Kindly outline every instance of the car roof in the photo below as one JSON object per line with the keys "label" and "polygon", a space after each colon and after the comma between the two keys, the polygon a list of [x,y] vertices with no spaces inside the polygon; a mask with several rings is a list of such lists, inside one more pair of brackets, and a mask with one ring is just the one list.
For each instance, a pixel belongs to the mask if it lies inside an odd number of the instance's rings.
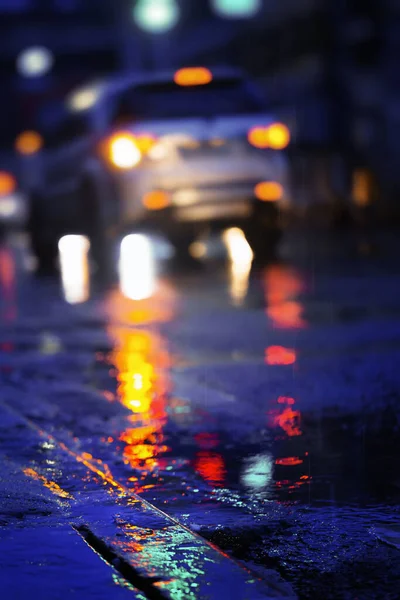
{"label": "car roof", "polygon": [[[173,81],[176,70],[165,70],[149,73],[126,73],[116,74],[108,78],[93,81],[78,87],[69,94],[67,100],[67,105],[71,98],[76,97],[81,94],[92,94],[93,101],[87,108],[87,110],[98,104],[98,102],[114,94],[135,86],[168,83]],[[243,73],[240,69],[228,67],[212,67],[211,69],[214,79],[224,80],[225,79],[239,79],[243,78]]]}

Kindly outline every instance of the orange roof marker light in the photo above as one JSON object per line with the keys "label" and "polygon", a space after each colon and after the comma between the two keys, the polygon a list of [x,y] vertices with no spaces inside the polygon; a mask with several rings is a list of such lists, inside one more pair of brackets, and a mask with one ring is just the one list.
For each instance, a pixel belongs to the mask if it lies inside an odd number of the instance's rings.
{"label": "orange roof marker light", "polygon": [[4,171],[0,171],[0,197],[8,195],[15,191],[16,187],[16,181],[14,177],[9,173]]}
{"label": "orange roof marker light", "polygon": [[17,152],[23,155],[31,155],[35,154],[41,150],[43,146],[43,140],[42,136],[38,133],[34,131],[25,131],[20,134],[16,139],[15,144],[15,148]]}
{"label": "orange roof marker light", "polygon": [[174,81],[177,85],[185,87],[205,85],[209,84],[213,80],[213,76],[210,70],[204,67],[189,67],[187,68],[183,68],[177,71],[174,76]]}
{"label": "orange roof marker light", "polygon": [[142,157],[142,153],[138,145],[136,138],[128,132],[126,133],[118,133],[112,136],[109,141],[108,152],[108,158],[112,165],[121,170],[128,170],[137,166],[141,161]]}

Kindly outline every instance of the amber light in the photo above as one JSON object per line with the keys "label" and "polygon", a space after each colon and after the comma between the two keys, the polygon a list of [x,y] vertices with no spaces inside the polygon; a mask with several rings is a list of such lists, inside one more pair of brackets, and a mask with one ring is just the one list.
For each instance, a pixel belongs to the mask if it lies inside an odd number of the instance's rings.
{"label": "amber light", "polygon": [[144,134],[138,134],[136,137],[136,143],[139,149],[142,153],[143,154],[147,154],[153,147],[157,142],[156,138],[150,134],[142,133]]}
{"label": "amber light", "polygon": [[19,135],[16,139],[15,144],[15,148],[20,154],[27,155],[31,155],[35,154],[41,150],[43,146],[43,140],[42,136],[38,133],[34,131],[25,131]]}
{"label": "amber light", "polygon": [[286,125],[279,123],[275,123],[269,126],[257,126],[252,128],[248,133],[248,140],[250,144],[257,148],[262,149],[271,148],[275,150],[281,150],[287,147],[290,142],[290,131]]}
{"label": "amber light", "polygon": [[149,210],[161,210],[169,206],[171,202],[170,197],[168,193],[161,190],[153,190],[145,195],[142,200],[144,206]]}
{"label": "amber light", "polygon": [[268,131],[268,127],[253,127],[248,134],[248,140],[250,144],[257,148],[264,149],[269,147]]}
{"label": "amber light", "polygon": [[192,86],[207,85],[213,80],[213,76],[210,70],[204,67],[194,67],[192,68],[183,68],[177,71],[174,76],[174,82],[178,85],[187,87]]}
{"label": "amber light", "polygon": [[279,123],[275,123],[268,128],[268,134],[269,146],[273,149],[280,150],[285,148],[289,145],[290,141],[290,133],[288,128],[283,124]]}
{"label": "amber light", "polygon": [[282,185],[276,182],[262,182],[257,184],[254,190],[254,193],[257,199],[268,202],[273,202],[277,201],[281,199],[283,195],[283,189]]}
{"label": "amber light", "polygon": [[14,177],[9,173],[2,171],[0,171],[0,196],[6,196],[10,194],[15,191],[16,187],[16,181]]}

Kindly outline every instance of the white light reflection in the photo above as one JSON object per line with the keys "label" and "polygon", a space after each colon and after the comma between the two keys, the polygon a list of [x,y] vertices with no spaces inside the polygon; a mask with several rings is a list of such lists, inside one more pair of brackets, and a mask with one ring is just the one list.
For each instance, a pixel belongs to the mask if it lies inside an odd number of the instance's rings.
{"label": "white light reflection", "polygon": [[155,260],[151,243],[149,239],[145,236],[140,234],[130,234],[123,239],[121,243],[119,265],[119,272],[121,291],[127,298],[138,301],[151,297],[155,291],[156,285],[156,277]]}
{"label": "white light reflection", "polygon": [[273,462],[272,457],[268,454],[260,454],[247,459],[245,465],[241,478],[242,484],[255,492],[259,492],[266,489],[272,480],[273,476]]}
{"label": "white light reflection", "polygon": [[61,275],[64,295],[67,302],[71,304],[77,304],[82,303],[88,300],[90,294],[89,277],[89,267],[88,254],[90,247],[89,241],[85,236],[77,235],[69,235],[62,237],[59,241],[59,251]]}
{"label": "white light reflection", "polygon": [[242,304],[246,296],[248,289],[250,272],[254,255],[252,250],[242,230],[238,228],[230,228],[225,231],[223,235],[223,240],[227,249],[231,263],[230,274],[231,278],[230,287],[230,294],[234,304],[238,306]]}

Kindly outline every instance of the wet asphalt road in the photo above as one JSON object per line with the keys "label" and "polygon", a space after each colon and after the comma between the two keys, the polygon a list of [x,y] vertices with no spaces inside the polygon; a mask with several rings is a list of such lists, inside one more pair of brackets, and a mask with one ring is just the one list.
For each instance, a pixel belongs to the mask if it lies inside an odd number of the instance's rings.
{"label": "wet asphalt road", "polygon": [[[126,300],[117,287],[104,289],[94,283],[87,303],[68,305],[56,277],[38,280],[29,271],[23,242],[18,239],[3,247],[0,254],[1,315],[0,366],[6,405],[67,444],[72,441],[83,459],[109,473],[110,477],[266,577],[268,568],[277,570],[302,598],[398,598],[400,594],[400,553],[391,536],[399,517],[400,481],[398,465],[400,402],[400,243],[396,232],[375,233],[372,240],[354,233],[302,233],[287,233],[278,262],[254,269],[249,278],[219,259],[208,262],[202,268],[183,272],[166,265],[160,271],[156,293],[149,300]],[[62,468],[26,451],[18,460],[48,479],[59,480]],[[68,492],[75,493],[89,484],[71,467]]]}

